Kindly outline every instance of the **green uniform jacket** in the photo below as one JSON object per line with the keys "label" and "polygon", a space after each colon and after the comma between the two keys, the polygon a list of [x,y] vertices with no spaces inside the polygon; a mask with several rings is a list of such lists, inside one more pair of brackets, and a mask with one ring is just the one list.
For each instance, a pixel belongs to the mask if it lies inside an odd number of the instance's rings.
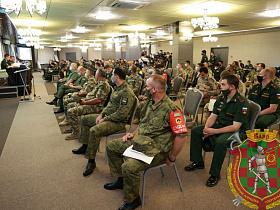
{"label": "green uniform jacket", "polygon": [[79,78],[72,84],[75,86],[82,86],[87,82],[87,78],[86,80],[85,75],[83,75],[79,76]]}
{"label": "green uniform jacket", "polygon": [[220,96],[217,100],[214,105],[213,112],[214,114],[218,115],[218,124],[224,127],[228,126],[233,125],[233,121],[242,123],[241,128],[240,126],[240,131],[245,132],[245,131],[250,129],[249,126],[249,104],[248,100],[237,91],[235,95],[233,96],[229,102],[227,102],[227,97],[223,96]]}
{"label": "green uniform jacket", "polygon": [[188,80],[187,83],[191,83],[193,80],[194,72],[195,72],[192,67],[188,67],[190,68],[186,68],[185,70],[188,76]]}
{"label": "green uniform jacket", "polygon": [[111,95],[110,100],[108,104],[102,112],[101,114],[102,114],[104,121],[107,121],[122,122],[126,123],[131,114],[131,113],[135,98],[135,96],[133,92],[126,82],[125,82],[119,86],[116,86],[114,91]]}
{"label": "green uniform jacket", "polygon": [[101,102],[97,104],[96,104],[93,106],[103,107],[105,103],[110,92],[110,86],[108,82],[104,79],[104,80],[99,81],[95,87],[94,87],[92,91],[87,94],[86,99],[86,100],[90,100],[96,98],[97,98],[102,101]]}
{"label": "green uniform jacket", "polygon": [[133,91],[136,96],[138,96],[140,92],[141,87],[143,79],[136,73],[136,74],[128,76],[129,77],[125,77],[128,79],[126,79],[129,86]]}
{"label": "green uniform jacket", "polygon": [[203,57],[202,55],[201,63],[208,62],[208,58],[205,54]]}
{"label": "green uniform jacket", "polygon": [[8,64],[4,58],[1,63],[1,69],[7,69],[8,65]]}
{"label": "green uniform jacket", "polygon": [[96,81],[94,77],[92,77],[94,76],[90,77],[86,83],[85,83],[80,91],[81,94],[84,90],[85,91],[88,93],[91,92],[96,85],[97,82]]}
{"label": "green uniform jacket", "polygon": [[209,62],[213,65],[217,62],[216,61],[217,57],[214,55],[215,56],[210,56]]}
{"label": "green uniform jacket", "polygon": [[67,83],[70,79],[73,79],[73,84],[79,77],[78,73],[75,69],[74,71],[71,71],[71,72],[67,78],[67,82],[66,80]]}
{"label": "green uniform jacket", "polygon": [[[280,90],[278,86],[276,85],[275,85],[272,81],[268,83],[265,88],[262,89],[262,84],[258,84],[253,86],[249,93],[249,99],[255,102],[261,106],[261,110],[263,110],[269,108],[271,104],[280,104]],[[278,114],[279,112],[279,105],[278,106],[277,111],[274,113]]]}
{"label": "green uniform jacket", "polygon": [[[155,105],[153,100],[149,100],[146,104],[142,110],[141,115],[140,123],[138,128],[137,135],[141,135],[148,136],[154,140],[156,144],[160,146],[160,152],[164,153],[169,152],[172,148],[173,142],[175,137],[172,132],[170,125],[170,117],[171,111],[175,111],[180,110],[176,104],[166,95]],[[178,135],[183,136],[187,135],[187,133],[177,134]]]}

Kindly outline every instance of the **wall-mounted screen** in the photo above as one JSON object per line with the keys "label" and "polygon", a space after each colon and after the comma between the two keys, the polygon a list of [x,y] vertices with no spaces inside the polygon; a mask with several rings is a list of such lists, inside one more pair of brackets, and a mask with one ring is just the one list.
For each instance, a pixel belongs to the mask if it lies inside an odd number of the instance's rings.
{"label": "wall-mounted screen", "polygon": [[25,47],[19,47],[17,48],[18,54],[18,58],[21,60],[32,60],[32,57],[31,48]]}

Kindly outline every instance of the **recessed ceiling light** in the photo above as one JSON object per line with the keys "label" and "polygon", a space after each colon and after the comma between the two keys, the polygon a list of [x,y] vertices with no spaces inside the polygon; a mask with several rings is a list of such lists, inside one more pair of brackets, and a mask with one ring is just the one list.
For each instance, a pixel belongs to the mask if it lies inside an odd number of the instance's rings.
{"label": "recessed ceiling light", "polygon": [[208,2],[204,2],[196,3],[184,6],[180,11],[187,14],[203,15],[204,13],[204,9],[207,9],[207,14],[214,14],[226,12],[234,8],[231,5],[224,3],[213,1],[206,1]]}
{"label": "recessed ceiling light", "polygon": [[272,10],[267,10],[259,14],[266,17],[279,17],[280,15],[280,9],[276,9]]}
{"label": "recessed ceiling light", "polygon": [[95,18],[101,20],[106,20],[114,18],[114,15],[110,14],[112,13],[108,11],[101,11],[94,15]]}
{"label": "recessed ceiling light", "polygon": [[34,26],[41,26],[41,27],[49,25],[49,23],[45,21],[41,21],[30,19],[12,19],[12,22],[16,25]]}
{"label": "recessed ceiling light", "polygon": [[87,29],[83,26],[82,27],[78,26],[74,29],[71,30],[75,33],[85,33],[91,31]]}

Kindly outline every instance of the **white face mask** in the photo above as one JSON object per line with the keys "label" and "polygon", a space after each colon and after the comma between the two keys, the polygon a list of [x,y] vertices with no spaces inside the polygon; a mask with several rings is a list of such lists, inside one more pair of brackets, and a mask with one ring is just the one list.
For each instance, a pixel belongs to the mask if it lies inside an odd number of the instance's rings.
{"label": "white face mask", "polygon": [[196,67],[195,70],[198,71],[198,67]]}

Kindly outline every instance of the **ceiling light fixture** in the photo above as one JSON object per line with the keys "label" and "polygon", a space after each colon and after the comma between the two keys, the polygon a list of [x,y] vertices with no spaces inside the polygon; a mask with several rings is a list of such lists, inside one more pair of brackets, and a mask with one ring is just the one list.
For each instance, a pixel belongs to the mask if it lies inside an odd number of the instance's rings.
{"label": "ceiling light fixture", "polygon": [[98,12],[94,17],[97,19],[102,20],[108,20],[113,18],[114,16],[108,11],[102,11]]}
{"label": "ceiling light fixture", "polygon": [[280,15],[280,8],[272,10],[267,10],[259,14],[266,17],[279,17]]}
{"label": "ceiling light fixture", "polygon": [[40,36],[42,33],[42,31],[38,29],[32,29],[30,25],[28,28],[29,29],[21,29],[23,28],[18,29],[18,32],[26,44],[28,46],[32,46],[39,45],[40,37]]}
{"label": "ceiling light fixture", "polygon": [[210,33],[209,37],[203,37],[203,42],[217,42],[218,38],[219,37],[212,37]]}
{"label": "ceiling light fixture", "polygon": [[77,25],[76,29],[72,29],[73,32],[76,33],[85,33],[91,31],[87,29],[83,26],[82,27],[78,26]]}
{"label": "ceiling light fixture", "polygon": [[57,51],[61,51],[61,48],[57,47],[56,47],[52,50]]}
{"label": "ceiling light fixture", "polygon": [[203,18],[193,18],[191,19],[191,23],[195,29],[196,28],[197,28],[199,25],[201,29],[205,30],[209,30],[213,29],[218,28],[219,18],[217,17],[207,17],[207,9],[204,9],[204,13]]}
{"label": "ceiling light fixture", "polygon": [[192,39],[192,38],[194,35],[194,33],[188,31],[184,31],[186,32],[183,32],[183,37],[185,41],[187,41],[191,39]]}
{"label": "ceiling light fixture", "polygon": [[[46,12],[46,1],[42,1],[40,0],[37,4],[37,0],[26,0],[26,9],[29,13],[32,18],[33,13],[35,12],[39,15],[41,16],[42,15]],[[9,14],[13,12],[15,12],[18,17],[22,9],[22,0],[1,0],[1,7],[5,8],[5,11]]]}

